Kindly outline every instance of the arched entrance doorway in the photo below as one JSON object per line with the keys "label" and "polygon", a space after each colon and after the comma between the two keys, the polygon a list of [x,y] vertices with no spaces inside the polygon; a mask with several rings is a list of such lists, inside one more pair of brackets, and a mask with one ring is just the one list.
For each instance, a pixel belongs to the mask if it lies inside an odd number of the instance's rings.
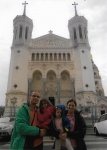
{"label": "arched entrance doorway", "polygon": [[51,71],[48,71],[47,75],[46,84],[46,98],[47,96],[49,100],[54,106],[57,102],[56,103],[57,99],[57,81],[56,74],[53,70],[49,70]]}
{"label": "arched entrance doorway", "polygon": [[51,102],[54,107],[55,105],[55,98],[53,97],[49,97],[49,101]]}
{"label": "arched entrance doorway", "polygon": [[106,108],[106,107],[103,103],[100,107],[100,112],[101,116],[103,114],[105,114],[106,110],[105,112]]}
{"label": "arched entrance doorway", "polygon": [[105,110],[101,110],[101,115],[105,114]]}

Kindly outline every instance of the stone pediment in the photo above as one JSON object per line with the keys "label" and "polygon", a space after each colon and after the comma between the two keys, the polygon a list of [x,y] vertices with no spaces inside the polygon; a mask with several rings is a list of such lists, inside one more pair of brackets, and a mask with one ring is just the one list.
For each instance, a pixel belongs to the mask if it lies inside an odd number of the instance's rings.
{"label": "stone pediment", "polygon": [[33,39],[32,42],[32,47],[35,48],[70,48],[72,45],[69,39],[64,38],[56,35],[54,34],[48,34],[43,36],[42,36],[38,38]]}
{"label": "stone pediment", "polygon": [[98,96],[98,102],[106,102],[107,104],[107,98],[104,96]]}

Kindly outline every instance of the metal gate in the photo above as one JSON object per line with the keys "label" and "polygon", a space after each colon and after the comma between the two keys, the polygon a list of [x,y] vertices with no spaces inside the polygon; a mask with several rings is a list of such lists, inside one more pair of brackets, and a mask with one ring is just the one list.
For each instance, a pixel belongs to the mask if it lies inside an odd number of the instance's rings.
{"label": "metal gate", "polygon": [[87,125],[94,125],[94,124],[102,114],[107,113],[107,106],[103,106],[103,107],[95,105],[91,106],[82,106],[78,108],[78,109],[85,120]]}

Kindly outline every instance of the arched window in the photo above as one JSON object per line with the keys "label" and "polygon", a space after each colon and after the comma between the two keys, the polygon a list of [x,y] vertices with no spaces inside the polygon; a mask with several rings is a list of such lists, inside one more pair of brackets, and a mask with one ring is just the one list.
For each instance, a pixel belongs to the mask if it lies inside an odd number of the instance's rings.
{"label": "arched window", "polygon": [[74,40],[78,39],[77,38],[76,33],[76,29],[74,27]]}
{"label": "arched window", "polygon": [[98,85],[98,81],[95,81],[95,85]]}
{"label": "arched window", "polygon": [[37,61],[39,61],[39,53],[37,53],[36,58]]}
{"label": "arched window", "polygon": [[97,75],[95,71],[94,73],[95,77]]}
{"label": "arched window", "polygon": [[61,53],[59,53],[59,61],[61,61]]}
{"label": "arched window", "polygon": [[15,40],[17,36],[17,28],[15,28]]}
{"label": "arched window", "polygon": [[67,60],[70,61],[70,53],[67,53]]}
{"label": "arched window", "polygon": [[84,30],[85,40],[86,38],[86,26]]}
{"label": "arched window", "polygon": [[50,53],[50,61],[52,61],[52,53]]}
{"label": "arched window", "polygon": [[35,59],[35,55],[36,54],[32,53],[32,61],[36,60]]}
{"label": "arched window", "polygon": [[80,25],[79,27],[79,35],[82,40],[82,30]]}
{"label": "arched window", "polygon": [[25,32],[25,39],[29,38],[28,37],[28,27],[26,27]]}
{"label": "arched window", "polygon": [[99,90],[99,96],[102,96],[102,92],[103,91]]}
{"label": "arched window", "polygon": [[19,38],[22,38],[22,31],[23,29],[21,24],[19,32]]}

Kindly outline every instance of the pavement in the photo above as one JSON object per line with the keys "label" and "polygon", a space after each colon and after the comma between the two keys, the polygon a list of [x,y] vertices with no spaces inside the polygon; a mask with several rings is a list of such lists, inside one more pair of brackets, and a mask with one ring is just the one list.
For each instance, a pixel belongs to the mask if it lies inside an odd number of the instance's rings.
{"label": "pavement", "polygon": [[[96,137],[92,135],[89,135],[85,137],[85,141],[87,148],[87,150],[107,150],[107,140],[106,142],[107,139],[101,138],[103,137],[97,137],[96,139]],[[44,150],[51,150],[53,145],[54,141],[52,141],[50,142],[48,137],[47,136],[44,140]],[[0,150],[9,150],[9,143],[6,144],[2,146],[0,146]]]}
{"label": "pavement", "polygon": [[[88,128],[87,133],[84,140],[85,140],[86,146],[87,146],[87,150],[107,150],[107,136],[97,136],[97,138],[93,132],[93,128]],[[49,137],[45,137],[44,140],[44,150],[51,150],[54,142],[54,140],[50,140],[50,138]],[[0,145],[0,150],[9,150],[9,145],[10,143],[9,142],[4,145]]]}

